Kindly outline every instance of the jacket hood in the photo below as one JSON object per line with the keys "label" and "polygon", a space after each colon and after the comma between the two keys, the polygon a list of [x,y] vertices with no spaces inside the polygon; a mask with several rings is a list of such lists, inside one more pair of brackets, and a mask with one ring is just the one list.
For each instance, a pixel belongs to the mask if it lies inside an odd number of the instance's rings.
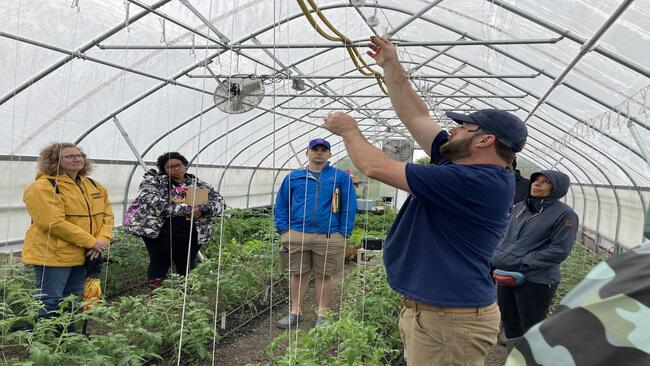
{"label": "jacket hood", "polygon": [[551,182],[553,186],[550,195],[547,197],[543,198],[544,201],[549,203],[559,200],[567,194],[570,184],[570,180],[568,176],[561,172],[553,170],[544,170],[531,174],[529,186],[529,190],[528,197],[530,197],[530,189],[534,181],[539,175],[543,175],[548,178]]}

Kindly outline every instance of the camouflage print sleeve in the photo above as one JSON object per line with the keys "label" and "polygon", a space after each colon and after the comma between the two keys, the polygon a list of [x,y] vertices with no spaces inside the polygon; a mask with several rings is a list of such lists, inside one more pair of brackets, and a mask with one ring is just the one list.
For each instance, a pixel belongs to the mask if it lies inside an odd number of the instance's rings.
{"label": "camouflage print sleeve", "polygon": [[153,171],[149,171],[144,174],[143,180],[140,184],[138,198],[141,204],[146,205],[156,210],[156,214],[160,214],[168,209],[169,203],[168,195],[165,194],[164,187],[159,176]]}
{"label": "camouflage print sleeve", "polygon": [[185,216],[191,213],[193,208],[189,205],[184,203],[170,203],[166,209],[166,213],[170,216]]}
{"label": "camouflage print sleeve", "polygon": [[203,181],[199,181],[199,186],[208,190],[208,203],[202,207],[202,214],[209,217],[222,215],[224,208],[224,201],[222,195],[213,187],[209,184]]}
{"label": "camouflage print sleeve", "polygon": [[530,365],[568,365],[585,366],[634,365],[650,365],[650,242],[646,242],[643,246],[609,258],[594,268],[579,285],[574,288],[562,301],[557,311],[547,319],[531,328],[508,356],[505,366]]}

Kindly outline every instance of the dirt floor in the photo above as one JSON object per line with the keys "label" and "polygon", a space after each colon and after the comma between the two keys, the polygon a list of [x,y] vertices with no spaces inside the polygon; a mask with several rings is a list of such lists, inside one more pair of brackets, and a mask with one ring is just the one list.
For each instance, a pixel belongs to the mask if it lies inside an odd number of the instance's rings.
{"label": "dirt floor", "polygon": [[[220,342],[215,352],[215,364],[232,366],[245,365],[256,362],[263,363],[267,363],[271,361],[266,353],[267,346],[279,335],[286,331],[276,327],[276,322],[281,318],[288,314],[288,305],[285,303],[279,306],[274,307],[272,313],[268,313],[252,322],[241,330]],[[303,313],[306,319],[298,324],[298,329],[309,329],[313,327],[316,319],[315,311],[316,307],[314,292],[314,284],[312,280],[303,307]],[[340,299],[340,292],[338,288],[334,290],[331,308],[336,309],[339,307]],[[211,361],[203,365],[211,365]]]}
{"label": "dirt floor", "polygon": [[[257,362],[262,363],[269,363],[270,359],[265,350],[272,340],[284,331],[275,326],[276,321],[288,313],[288,307],[285,302],[282,306],[274,307],[272,314],[267,313],[249,324],[241,330],[219,343],[215,352],[215,365],[239,366]],[[299,325],[300,329],[307,329],[312,328],[316,318],[314,311],[315,307],[314,296],[314,287],[312,282],[306,298],[303,311],[307,319]],[[496,344],[490,351],[486,360],[485,366],[502,366],[505,362],[505,347]],[[340,297],[340,292],[335,290],[332,308],[338,308]],[[210,360],[200,365],[211,365],[212,361]]]}

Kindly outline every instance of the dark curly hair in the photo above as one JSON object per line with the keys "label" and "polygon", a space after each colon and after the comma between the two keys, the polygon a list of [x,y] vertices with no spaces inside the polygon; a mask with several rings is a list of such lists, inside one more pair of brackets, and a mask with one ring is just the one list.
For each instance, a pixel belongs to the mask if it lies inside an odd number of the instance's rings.
{"label": "dark curly hair", "polygon": [[86,176],[93,170],[93,166],[91,160],[89,160],[83,150],[75,144],[65,142],[61,143],[57,142],[53,142],[42,149],[39,154],[38,161],[38,169],[39,173],[47,175],[53,175],[62,174],[59,166],[60,152],[66,148],[76,148],[81,154],[84,160],[84,166],[77,174],[81,176]]}
{"label": "dark curly hair", "polygon": [[166,162],[172,159],[176,159],[181,161],[183,165],[187,168],[189,164],[188,160],[181,154],[177,152],[170,152],[160,155],[157,159],[157,167],[160,173],[165,174],[166,174],[165,170],[165,166]]}

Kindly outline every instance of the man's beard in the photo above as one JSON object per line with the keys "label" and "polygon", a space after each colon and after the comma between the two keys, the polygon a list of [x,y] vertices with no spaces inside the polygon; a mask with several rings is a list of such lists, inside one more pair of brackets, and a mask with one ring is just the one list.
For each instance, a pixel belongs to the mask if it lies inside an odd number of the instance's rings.
{"label": "man's beard", "polygon": [[440,151],[448,160],[452,162],[469,157],[471,154],[471,147],[473,140],[475,136],[472,136],[471,138],[458,141],[453,141],[451,140],[447,142],[440,147]]}

